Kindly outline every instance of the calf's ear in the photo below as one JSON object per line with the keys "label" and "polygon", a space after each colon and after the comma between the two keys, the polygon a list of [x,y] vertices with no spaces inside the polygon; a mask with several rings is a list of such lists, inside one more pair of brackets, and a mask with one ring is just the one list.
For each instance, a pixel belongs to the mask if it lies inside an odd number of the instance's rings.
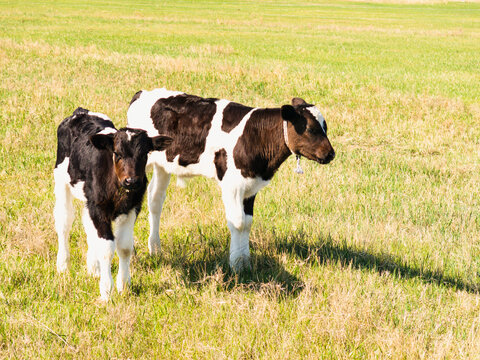
{"label": "calf's ear", "polygon": [[305,100],[301,98],[296,97],[292,99],[292,105],[294,106],[307,105],[306,101]]}
{"label": "calf's ear", "polygon": [[294,107],[290,105],[284,105],[281,109],[281,115],[284,120],[288,121],[294,125],[295,129],[298,134],[303,134],[306,128],[306,122],[305,118],[301,115],[297,113]]}
{"label": "calf's ear", "polygon": [[159,135],[151,138],[152,142],[152,145],[153,149],[151,150],[161,151],[165,149],[169,146],[170,146],[173,140],[171,137],[163,135]]}
{"label": "calf's ear", "polygon": [[281,108],[281,115],[284,120],[289,121],[293,123],[300,117],[298,113],[296,112],[294,107],[290,105],[283,105]]}
{"label": "calf's ear", "polygon": [[112,133],[108,134],[96,134],[91,136],[89,141],[93,144],[95,148],[102,150],[104,149],[108,150],[113,151],[114,139],[114,135],[115,134]]}

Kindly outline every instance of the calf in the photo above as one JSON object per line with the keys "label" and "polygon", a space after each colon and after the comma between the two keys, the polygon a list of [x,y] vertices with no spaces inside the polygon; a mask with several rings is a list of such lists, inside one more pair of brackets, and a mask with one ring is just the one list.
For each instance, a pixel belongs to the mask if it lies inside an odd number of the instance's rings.
{"label": "calf", "polygon": [[[57,259],[57,270],[62,273],[67,269],[70,259],[68,240],[70,230],[74,219],[73,198],[77,198],[85,202],[82,219],[87,236],[88,249],[87,256],[87,269],[90,274],[100,277],[100,293],[103,300],[108,300],[112,288],[111,263],[114,254],[115,246],[119,257],[119,272],[116,285],[120,293],[130,281],[129,265],[133,249],[133,229],[147,185],[145,170],[148,153],[153,150],[162,151],[173,140],[169,137],[163,136],[149,137],[145,131],[136,129],[126,128],[116,130],[110,119],[105,115],[78,108],[59,125],[57,133],[58,143],[56,164],[54,172],[56,201],[54,211],[55,225],[59,243]],[[115,222],[115,236],[112,231],[112,221]]]}
{"label": "calf", "polygon": [[195,96],[163,89],[156,89],[152,91],[139,91],[133,97],[127,114],[128,126],[145,129],[151,137],[162,133],[174,137],[172,145],[164,151],[154,151],[150,155],[147,163],[153,165],[153,177],[148,189],[149,220],[150,224],[149,249],[151,255],[160,251],[159,220],[171,173],[176,174],[180,180],[193,176],[200,175],[216,179],[220,186],[226,214],[227,224],[231,233],[229,264],[235,272],[249,265],[249,235],[252,223],[255,195],[262,188],[267,185],[281,164],[293,153],[325,165],[334,158],[335,153],[328,139],[326,122],[318,109],[299,98],[294,98],[291,105],[285,105],[280,108],[253,108],[229,101]]}

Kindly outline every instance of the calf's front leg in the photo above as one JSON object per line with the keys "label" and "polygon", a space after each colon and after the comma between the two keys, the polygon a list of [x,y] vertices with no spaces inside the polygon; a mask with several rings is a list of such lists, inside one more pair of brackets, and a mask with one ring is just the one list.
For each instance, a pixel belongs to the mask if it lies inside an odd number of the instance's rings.
{"label": "calf's front leg", "polygon": [[227,225],[231,234],[231,239],[229,257],[229,263],[232,270],[236,272],[240,272],[245,269],[250,267],[250,259],[249,236],[253,219],[253,206],[255,195],[245,200],[243,197],[243,193],[238,190],[232,190],[222,189],[222,197],[225,207]]}
{"label": "calf's front leg", "polygon": [[95,260],[98,264],[100,276],[99,286],[101,299],[106,302],[110,297],[113,285],[113,281],[111,273],[111,264],[115,250],[115,244],[110,222],[101,220],[103,218],[96,213],[97,210],[88,209],[83,216],[84,227],[87,234],[87,239],[89,239],[89,248],[87,256],[91,256],[92,261]]}
{"label": "calf's front leg", "polygon": [[117,253],[119,257],[119,268],[116,283],[117,290],[120,294],[131,282],[130,271],[130,261],[134,251],[134,240],[133,236],[134,226],[137,216],[137,209],[133,209],[127,214],[123,214],[116,218],[115,223],[115,238]]}

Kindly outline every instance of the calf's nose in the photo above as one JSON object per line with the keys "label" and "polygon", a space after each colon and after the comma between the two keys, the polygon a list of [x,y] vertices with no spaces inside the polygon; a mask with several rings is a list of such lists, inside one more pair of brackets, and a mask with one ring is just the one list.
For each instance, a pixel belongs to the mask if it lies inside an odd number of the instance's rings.
{"label": "calf's nose", "polygon": [[140,179],[136,178],[129,177],[125,179],[123,183],[123,186],[127,188],[131,188],[135,187],[139,184],[139,180]]}
{"label": "calf's nose", "polygon": [[324,160],[324,163],[327,164],[332,161],[335,157],[335,151],[333,150],[331,150],[327,155]]}

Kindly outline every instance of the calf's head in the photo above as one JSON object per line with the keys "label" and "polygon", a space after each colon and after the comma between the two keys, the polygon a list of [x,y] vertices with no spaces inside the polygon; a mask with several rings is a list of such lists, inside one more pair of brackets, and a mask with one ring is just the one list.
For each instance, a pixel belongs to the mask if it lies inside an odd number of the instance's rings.
{"label": "calf's head", "polygon": [[291,105],[286,105],[282,106],[281,111],[282,118],[287,123],[285,136],[288,148],[294,153],[323,164],[328,163],[335,158],[335,152],[327,136],[327,126],[325,120],[318,109],[314,105],[308,104],[302,99],[298,98],[294,98]]}
{"label": "calf's head", "polygon": [[137,129],[127,128],[123,128],[117,131],[100,132],[90,137],[90,140],[95,147],[102,150],[106,150],[112,153],[114,169],[116,175],[121,186],[129,190],[135,189],[142,185],[145,174],[148,153],[154,150],[161,151],[168,147],[172,143],[172,138],[161,135],[153,137],[149,137],[146,131]]}

